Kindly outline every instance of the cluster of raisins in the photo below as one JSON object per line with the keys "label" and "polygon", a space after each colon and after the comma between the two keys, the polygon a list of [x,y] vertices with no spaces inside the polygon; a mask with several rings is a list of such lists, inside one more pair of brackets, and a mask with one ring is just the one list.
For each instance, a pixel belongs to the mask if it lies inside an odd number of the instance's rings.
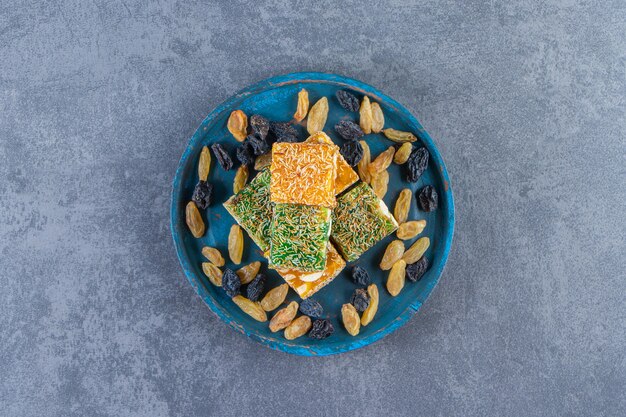
{"label": "cluster of raisins", "polygon": [[[365,134],[360,125],[351,120],[341,120],[333,127],[338,135],[346,141],[340,148],[340,152],[342,156],[350,166],[354,167],[360,162],[364,155],[364,150],[359,141]],[[358,98],[353,94],[345,90],[338,90],[335,95],[340,105],[346,110],[352,112],[358,112],[360,106]]]}
{"label": "cluster of raisins", "polygon": [[321,304],[313,299],[309,298],[303,300],[300,304],[299,311],[303,314],[313,319],[312,326],[307,335],[311,338],[320,340],[328,337],[334,333],[334,328],[329,319],[321,318],[324,314],[324,310]]}

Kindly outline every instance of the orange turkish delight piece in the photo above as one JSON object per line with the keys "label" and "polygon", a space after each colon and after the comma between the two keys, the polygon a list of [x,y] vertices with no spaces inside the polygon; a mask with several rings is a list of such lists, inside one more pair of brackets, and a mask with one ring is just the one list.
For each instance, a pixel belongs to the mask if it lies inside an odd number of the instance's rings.
{"label": "orange turkish delight piece", "polygon": [[336,205],[335,194],[335,180],[337,173],[337,158],[340,152],[336,145],[309,143],[290,143],[282,142],[273,144],[272,151],[271,176],[270,191],[271,201],[275,203],[285,203],[327,207],[331,208]]}
{"label": "orange turkish delight piece", "polygon": [[[337,173],[335,181],[335,194],[338,195],[359,179],[359,176],[345,160],[341,154],[338,154],[337,161]],[[333,144],[332,140],[325,133],[320,131],[312,135],[306,139],[305,143]]]}
{"label": "orange turkish delight piece", "polygon": [[342,257],[331,243],[328,242],[325,270],[317,272],[305,272],[295,269],[278,269],[277,271],[302,299],[308,298],[312,295],[331,282],[344,268],[346,263]]}

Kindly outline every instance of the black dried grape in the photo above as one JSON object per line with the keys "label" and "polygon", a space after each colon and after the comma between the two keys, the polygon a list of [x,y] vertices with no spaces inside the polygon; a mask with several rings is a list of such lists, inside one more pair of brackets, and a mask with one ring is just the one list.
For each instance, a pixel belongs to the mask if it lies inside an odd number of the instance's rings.
{"label": "black dried grape", "polygon": [[336,92],[336,96],[339,103],[344,109],[353,112],[358,112],[360,107],[359,101],[357,97],[351,93],[345,90],[339,90]]}
{"label": "black dried grape", "polygon": [[318,339],[319,340],[324,339],[328,337],[333,334],[334,328],[330,320],[326,319],[318,319],[313,321],[311,330],[309,331],[308,336],[314,339]]}
{"label": "black dried grape", "polygon": [[260,273],[249,283],[246,289],[246,294],[248,299],[252,301],[258,301],[262,294],[264,290],[266,279],[265,274]]}
{"label": "black dried grape", "polygon": [[230,155],[226,149],[220,143],[216,143],[210,146],[218,162],[223,169],[227,171],[233,168],[233,161]]}
{"label": "black dried grape", "polygon": [[425,147],[420,147],[422,148],[413,149],[406,163],[406,166],[408,170],[407,175],[407,181],[412,182],[417,182],[427,167],[429,158],[429,154]]}
{"label": "black dried grape", "polygon": [[251,165],[254,161],[254,153],[252,147],[249,142],[245,141],[236,150],[236,156],[239,161],[242,165]]}
{"label": "black dried grape", "polygon": [[280,139],[277,139],[276,142],[281,143],[281,142],[286,143],[294,143],[298,142],[298,138],[296,136],[284,135],[286,136],[281,136]]}
{"label": "black dried grape", "polygon": [[357,141],[349,141],[344,143],[340,149],[341,154],[349,165],[353,167],[357,165],[363,156],[364,152],[362,145]]}
{"label": "black dried grape", "polygon": [[271,121],[269,127],[270,125],[270,132],[273,138],[277,142],[288,142],[292,143],[298,141],[298,132],[290,123],[286,122],[275,122]]}
{"label": "black dried grape", "polygon": [[436,209],[438,205],[438,195],[434,187],[430,185],[427,185],[420,190],[417,199],[419,203],[422,210],[428,212],[432,211]]}
{"label": "black dried grape", "polygon": [[324,314],[323,308],[320,303],[312,299],[308,298],[303,300],[300,304],[299,309],[301,313],[310,317],[315,318],[319,318]]}
{"label": "black dried grape", "polygon": [[257,156],[267,153],[269,151],[270,147],[266,140],[255,134],[252,135],[249,135],[246,139],[245,143],[248,143],[254,155]]}
{"label": "black dried grape", "polygon": [[268,119],[258,114],[255,114],[250,117],[249,122],[251,128],[255,135],[264,140],[265,140],[269,131],[269,123]]}
{"label": "black dried grape", "polygon": [[239,278],[237,274],[230,269],[226,268],[223,273],[222,278],[222,287],[228,296],[232,298],[233,297],[240,294],[240,289],[241,283]]}
{"label": "black dried grape", "polygon": [[351,298],[350,303],[354,306],[357,311],[362,313],[364,311],[368,308],[370,301],[370,297],[365,289],[356,289]]}
{"label": "black dried grape", "polygon": [[205,181],[199,181],[196,186],[192,195],[192,199],[200,209],[205,209],[211,205],[213,186],[209,183]]}
{"label": "black dried grape", "polygon": [[364,133],[360,126],[354,122],[350,120],[342,120],[336,124],[335,127],[336,132],[345,140],[357,140],[364,136]]}
{"label": "black dried grape", "polygon": [[369,284],[370,282],[370,278],[368,272],[363,268],[359,266],[354,266],[351,272],[352,278],[355,284],[365,286]]}
{"label": "black dried grape", "polygon": [[423,255],[418,261],[412,264],[406,266],[406,278],[412,282],[416,282],[420,280],[428,268],[429,267],[429,263],[428,259]]}

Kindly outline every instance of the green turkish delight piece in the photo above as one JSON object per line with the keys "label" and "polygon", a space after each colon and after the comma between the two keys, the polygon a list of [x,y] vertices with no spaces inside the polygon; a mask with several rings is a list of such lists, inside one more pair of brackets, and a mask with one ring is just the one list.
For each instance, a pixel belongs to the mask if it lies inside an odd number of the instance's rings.
{"label": "green turkish delight piece", "polygon": [[265,252],[270,248],[270,235],[273,203],[270,200],[270,173],[269,169],[265,169],[256,176],[250,183],[224,203],[224,207],[235,219],[240,226],[244,228],[254,242]]}
{"label": "green turkish delight piece", "polygon": [[396,221],[382,200],[377,197],[369,185],[361,183],[337,199],[337,205],[333,212],[333,227],[331,237],[338,250],[347,261],[354,261],[378,242],[396,230],[398,226]]}
{"label": "green turkish delight piece", "polygon": [[271,246],[269,258],[269,268],[280,269],[290,268],[302,271],[321,271],[325,269],[327,249],[330,234],[332,210],[325,207],[282,203],[275,203],[271,231]]}

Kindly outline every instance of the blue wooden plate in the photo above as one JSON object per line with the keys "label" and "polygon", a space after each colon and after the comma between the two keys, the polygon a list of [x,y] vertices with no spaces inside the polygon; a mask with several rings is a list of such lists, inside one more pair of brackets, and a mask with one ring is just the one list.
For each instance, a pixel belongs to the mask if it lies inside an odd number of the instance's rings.
{"label": "blue wooden plate", "polygon": [[[191,139],[182,157],[173,182],[171,209],[171,230],[179,259],[188,280],[212,311],[234,329],[271,348],[299,355],[315,356],[341,353],[365,346],[378,340],[402,326],[421,306],[434,288],[442,272],[451,247],[454,221],[453,195],[445,165],[432,139],[417,120],[401,105],[375,88],[356,80],[333,74],[317,73],[291,73],[262,81],[244,89],[219,106],[206,117]],[[272,288],[284,282],[278,274],[270,270],[258,247],[245,235],[244,257],[241,266],[233,265],[227,257],[227,237],[234,220],[221,205],[231,195],[235,169],[226,172],[213,160],[209,181],[214,184],[214,199],[211,207],[204,213],[208,229],[201,239],[194,239],[185,224],[185,205],[190,200],[197,180],[197,163],[202,146],[218,142],[227,145],[233,154],[237,143],[225,127],[230,112],[241,108],[248,116],[257,113],[276,121],[290,121],[295,110],[298,90],[305,87],[309,92],[311,105],[324,95],[329,98],[330,109],[325,131],[339,146],[344,142],[334,131],[333,127],[342,118],[349,116],[358,122],[358,114],[347,113],[336,101],[335,92],[339,89],[351,90],[360,97],[366,94],[381,105],[385,116],[385,126],[412,132],[420,139],[415,145],[424,145],[430,152],[429,167],[417,183],[407,183],[403,167],[393,164],[389,167],[390,181],[384,201],[392,211],[400,189],[408,187],[415,191],[426,185],[434,185],[439,195],[439,207],[435,212],[426,213],[419,210],[416,200],[412,201],[409,219],[427,219],[427,227],[419,237],[428,236],[432,242],[426,254],[432,266],[418,283],[407,282],[399,296],[391,297],[386,290],[385,284],[388,273],[380,270],[378,264],[388,243],[395,238],[395,233],[377,244],[344,270],[334,281],[312,297],[322,304],[335,329],[335,334],[324,340],[314,340],[304,336],[292,341],[285,340],[281,332],[275,333],[269,332],[268,323],[259,323],[245,314],[229,299],[221,288],[212,286],[202,272],[201,263],[205,261],[201,253],[202,246],[216,246],[228,261],[226,267],[234,269],[253,261],[261,261],[268,276],[267,288]],[[340,316],[341,305],[348,302],[356,286],[349,277],[349,271],[354,263],[365,267],[379,288],[380,300],[378,312],[372,323],[364,327],[356,337],[350,336],[343,327]],[[374,157],[394,143],[381,134],[365,135]],[[297,126],[302,141],[308,136],[303,126]],[[297,294],[291,290],[286,301],[299,300]],[[407,248],[416,240],[404,241]]]}

